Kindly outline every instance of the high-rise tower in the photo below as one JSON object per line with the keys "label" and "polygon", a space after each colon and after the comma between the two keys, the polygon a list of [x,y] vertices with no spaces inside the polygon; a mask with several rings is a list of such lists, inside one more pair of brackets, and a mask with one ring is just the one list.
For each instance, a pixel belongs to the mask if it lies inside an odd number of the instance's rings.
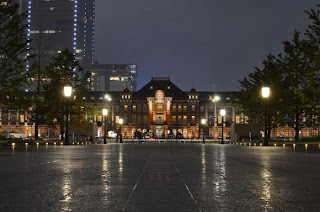
{"label": "high-rise tower", "polygon": [[66,48],[72,51],[76,54],[76,59],[80,61],[83,64],[88,65],[93,64],[94,58],[94,41],[95,19],[95,0],[16,0],[21,6],[21,11],[27,11],[27,21],[28,25],[27,34],[32,41],[30,45],[31,51],[33,43],[36,43],[41,34],[41,41],[46,47],[49,54],[53,56]]}

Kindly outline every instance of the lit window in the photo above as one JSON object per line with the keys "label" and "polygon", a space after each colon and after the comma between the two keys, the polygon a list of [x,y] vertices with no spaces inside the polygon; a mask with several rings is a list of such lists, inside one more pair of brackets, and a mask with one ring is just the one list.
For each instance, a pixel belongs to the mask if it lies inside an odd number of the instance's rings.
{"label": "lit window", "polygon": [[25,116],[24,115],[20,115],[20,122],[24,122],[24,118]]}
{"label": "lit window", "polygon": [[185,106],[187,105],[183,106],[183,111],[186,112],[187,112],[187,106]]}
{"label": "lit window", "polygon": [[176,124],[176,116],[172,116],[172,123],[175,124]]}
{"label": "lit window", "polygon": [[240,122],[240,116],[236,116],[236,123],[239,124]]}
{"label": "lit window", "polygon": [[162,112],[163,110],[163,105],[161,104],[157,104],[157,112]]}
{"label": "lit window", "polygon": [[183,123],[187,123],[187,116],[183,116]]}
{"label": "lit window", "polygon": [[193,126],[195,123],[195,116],[192,116],[191,123]]}
{"label": "lit window", "polygon": [[118,77],[110,77],[110,81],[120,81],[120,78]]}

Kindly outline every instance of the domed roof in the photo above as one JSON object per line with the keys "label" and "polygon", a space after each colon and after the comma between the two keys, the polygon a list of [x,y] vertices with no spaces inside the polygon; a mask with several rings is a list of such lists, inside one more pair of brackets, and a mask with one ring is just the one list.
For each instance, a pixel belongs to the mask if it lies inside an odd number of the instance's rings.
{"label": "domed roof", "polygon": [[197,89],[193,88],[189,91],[192,92],[196,92],[196,90]]}
{"label": "domed roof", "polygon": [[129,93],[130,92],[128,88],[125,88],[123,92],[125,93]]}

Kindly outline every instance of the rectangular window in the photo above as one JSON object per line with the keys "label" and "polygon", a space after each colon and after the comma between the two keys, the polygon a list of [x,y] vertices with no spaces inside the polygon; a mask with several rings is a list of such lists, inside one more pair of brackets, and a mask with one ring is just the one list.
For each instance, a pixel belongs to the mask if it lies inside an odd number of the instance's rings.
{"label": "rectangular window", "polygon": [[195,125],[196,121],[195,120],[195,116],[192,116],[191,120],[191,124],[194,125]]}
{"label": "rectangular window", "polygon": [[172,110],[174,112],[176,112],[176,107],[177,106],[173,105]]}
{"label": "rectangular window", "polygon": [[128,111],[128,105],[124,105],[124,111]]}
{"label": "rectangular window", "polygon": [[200,112],[205,112],[205,107],[203,106],[200,107]]}
{"label": "rectangular window", "polygon": [[120,81],[120,78],[118,77],[110,77],[110,81]]}
{"label": "rectangular window", "polygon": [[8,115],[4,115],[2,118],[3,123],[4,122],[8,122]]}
{"label": "rectangular window", "polygon": [[187,106],[185,104],[183,107],[183,111],[186,112],[187,112]]}
{"label": "rectangular window", "polygon": [[136,123],[136,115],[132,115],[132,123]]}
{"label": "rectangular window", "polygon": [[132,111],[135,112],[136,112],[136,105],[133,105],[132,107]]}
{"label": "rectangular window", "polygon": [[195,106],[193,104],[191,110],[192,108],[192,112],[196,111],[195,110]]}
{"label": "rectangular window", "polygon": [[178,107],[178,112],[182,112],[182,106],[180,104]]}
{"label": "rectangular window", "polygon": [[147,124],[147,115],[143,115],[143,124]]}
{"label": "rectangular window", "polygon": [[172,116],[172,123],[175,124],[176,124],[176,116]]}
{"label": "rectangular window", "polygon": [[236,123],[239,124],[240,122],[240,116],[236,116]]}
{"label": "rectangular window", "polygon": [[218,116],[218,123],[221,124],[222,122],[222,116]]}
{"label": "rectangular window", "polygon": [[187,122],[187,116],[183,116],[183,123],[186,124]]}
{"label": "rectangular window", "polygon": [[145,112],[149,111],[147,109],[147,105],[145,104],[143,104],[143,111]]}
{"label": "rectangular window", "polygon": [[163,112],[163,104],[157,104],[157,112]]}
{"label": "rectangular window", "polygon": [[96,121],[102,121],[102,116],[98,116],[98,120]]}
{"label": "rectangular window", "polygon": [[182,116],[178,116],[178,124],[181,124],[182,122]]}
{"label": "rectangular window", "polygon": [[137,119],[138,124],[142,124],[142,117],[143,116],[139,115],[138,114]]}
{"label": "rectangular window", "polygon": [[20,122],[24,122],[24,118],[25,116],[24,115],[20,115]]}
{"label": "rectangular window", "polygon": [[139,103],[137,106],[137,111],[140,112],[142,111],[142,107]]}
{"label": "rectangular window", "polygon": [[11,118],[11,122],[16,122],[17,120],[17,119],[16,115],[12,115]]}
{"label": "rectangular window", "polygon": [[123,119],[123,124],[128,124],[128,115],[126,114],[124,114]]}
{"label": "rectangular window", "polygon": [[115,121],[118,125],[119,121],[119,116],[115,116]]}

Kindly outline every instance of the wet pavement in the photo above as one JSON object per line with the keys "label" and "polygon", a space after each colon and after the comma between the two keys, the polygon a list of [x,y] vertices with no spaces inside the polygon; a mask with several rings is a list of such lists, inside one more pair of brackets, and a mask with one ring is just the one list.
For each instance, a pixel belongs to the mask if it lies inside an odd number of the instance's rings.
{"label": "wet pavement", "polygon": [[63,146],[16,146],[13,153],[11,147],[0,147],[0,211],[320,211],[320,151],[309,151],[303,148],[295,150],[291,147],[275,147],[245,146],[210,144],[158,144],[122,144]]}

